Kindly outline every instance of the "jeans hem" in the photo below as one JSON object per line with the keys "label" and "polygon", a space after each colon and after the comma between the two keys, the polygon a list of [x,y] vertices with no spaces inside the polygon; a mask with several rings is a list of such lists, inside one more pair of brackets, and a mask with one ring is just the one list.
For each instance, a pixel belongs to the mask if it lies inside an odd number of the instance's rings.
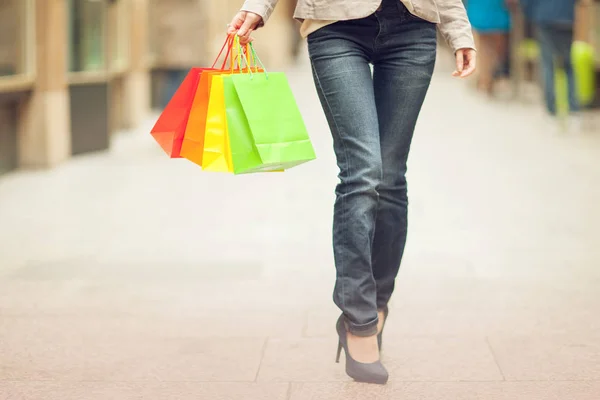
{"label": "jeans hem", "polygon": [[367,337],[376,335],[377,333],[378,318],[366,324],[357,324],[353,323],[346,318],[346,322],[347,328],[349,332],[356,336],[363,337]]}

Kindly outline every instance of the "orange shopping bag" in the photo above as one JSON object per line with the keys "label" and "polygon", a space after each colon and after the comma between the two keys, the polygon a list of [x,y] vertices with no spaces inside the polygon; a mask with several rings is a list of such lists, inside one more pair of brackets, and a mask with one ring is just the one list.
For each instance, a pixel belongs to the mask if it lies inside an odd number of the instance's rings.
{"label": "orange shopping bag", "polygon": [[201,166],[204,144],[204,136],[208,107],[208,103],[210,92],[210,74],[202,73],[200,76],[199,82],[191,108],[183,140],[181,151],[181,156]]}

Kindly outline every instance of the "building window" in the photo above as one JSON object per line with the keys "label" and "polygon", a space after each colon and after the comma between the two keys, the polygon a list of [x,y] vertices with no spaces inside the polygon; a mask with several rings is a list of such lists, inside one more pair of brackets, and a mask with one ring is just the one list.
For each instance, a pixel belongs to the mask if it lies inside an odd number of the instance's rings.
{"label": "building window", "polygon": [[105,44],[106,14],[105,2],[101,0],[69,0],[69,42],[70,46],[69,57],[69,70],[72,72],[91,72],[102,71],[106,69]]}
{"label": "building window", "polygon": [[131,31],[129,1],[125,1],[121,0],[114,3],[114,17],[110,35],[111,41],[111,46],[110,50],[111,54],[111,68],[117,71],[127,68],[130,61],[129,57],[130,51],[130,29]]}
{"label": "building window", "polygon": [[33,65],[34,36],[33,31],[35,24],[33,1],[29,0],[0,0],[0,77],[14,76],[19,75],[30,75],[33,71]]}

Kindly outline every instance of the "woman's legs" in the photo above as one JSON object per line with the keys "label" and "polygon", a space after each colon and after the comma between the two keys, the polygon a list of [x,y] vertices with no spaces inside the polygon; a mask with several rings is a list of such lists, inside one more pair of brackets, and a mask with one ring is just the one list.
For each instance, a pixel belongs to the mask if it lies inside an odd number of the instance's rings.
{"label": "woman's legs", "polygon": [[334,293],[334,301],[346,316],[349,332],[355,335],[367,337],[375,334],[377,323],[376,286],[371,267],[372,247],[378,201],[377,188],[382,178],[382,165],[377,114],[370,65],[371,53],[368,45],[368,37],[377,35],[375,27],[365,21],[352,23],[338,23],[309,35],[309,51],[317,90],[333,136],[335,153],[340,171],[339,176],[340,181],[336,189],[337,196],[334,208],[333,241],[337,278]]}
{"label": "woman's legs", "polygon": [[552,115],[557,115],[555,88],[555,64],[559,63],[560,67],[564,68],[568,81],[569,111],[573,113],[579,111],[580,107],[577,97],[577,93],[576,82],[571,57],[571,51],[573,39],[573,30],[571,26],[553,25],[542,25],[537,26],[537,33],[541,51],[541,64],[543,72],[546,104],[548,112]]}
{"label": "woman's legs", "polygon": [[555,60],[556,56],[555,45],[551,29],[544,26],[537,26],[537,36],[540,47],[540,62],[542,73],[544,89],[544,97],[548,113],[553,116],[557,114],[555,90]]}
{"label": "woman's legs", "polygon": [[[337,276],[333,299],[346,316],[349,332],[355,336],[370,337],[377,333],[378,309],[385,307],[391,296],[405,244],[407,219],[406,164],[414,127],[432,76],[436,53],[436,25],[411,16],[399,1],[384,1],[381,11],[365,19],[334,24],[309,35],[309,49],[317,90],[333,135],[335,152],[340,170],[334,214],[333,242]],[[374,72],[371,76],[370,63],[374,64]]]}
{"label": "woman's legs", "polygon": [[402,32],[391,31],[388,37],[382,36],[374,69],[374,90],[378,116],[383,176],[377,189],[379,194],[375,234],[372,250],[372,267],[377,287],[377,306],[380,311],[387,306],[394,289],[395,279],[398,273],[406,241],[407,229],[407,210],[408,204],[406,175],[408,157],[415,126],[431,80],[436,58],[436,26],[421,20],[409,20],[404,22]]}

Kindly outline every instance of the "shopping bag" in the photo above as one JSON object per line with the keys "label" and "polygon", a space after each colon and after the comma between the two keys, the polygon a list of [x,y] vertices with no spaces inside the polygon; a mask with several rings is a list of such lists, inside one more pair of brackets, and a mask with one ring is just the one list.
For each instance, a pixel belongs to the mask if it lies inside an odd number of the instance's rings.
{"label": "shopping bag", "polygon": [[223,75],[219,74],[209,74],[209,89],[210,93],[208,102],[205,133],[201,167],[206,171],[219,172],[233,172],[233,168],[231,160],[231,154],[228,137],[227,122],[223,83]]}
{"label": "shopping bag", "polygon": [[233,172],[237,174],[253,172],[253,170],[263,167],[262,161],[252,138],[252,133],[242,105],[232,80],[230,76],[223,76],[225,104],[230,148],[233,168]]}
{"label": "shopping bag", "polygon": [[244,73],[222,77],[228,129],[228,140],[230,147],[230,157],[232,161],[233,172],[237,174],[244,173],[285,170],[315,159],[316,155],[303,120],[286,77],[283,73]]}
{"label": "shopping bag", "polygon": [[[183,141],[181,155],[185,158],[195,163],[200,166],[203,166],[204,147],[210,95],[213,75],[237,73],[237,70],[207,70],[202,73],[199,82],[195,97],[193,103]],[[211,110],[215,112],[216,103],[213,103]],[[215,160],[209,160],[207,164],[213,164]],[[217,137],[222,138],[223,134],[219,133]],[[211,143],[218,139],[213,138]],[[212,134],[213,130],[208,133]]]}
{"label": "shopping bag", "polygon": [[208,71],[204,71],[200,76],[199,82],[197,88],[190,112],[186,129],[184,135],[181,151],[181,156],[201,166],[202,162],[208,105],[210,90],[209,82],[210,83]]}
{"label": "shopping bag", "polygon": [[192,104],[198,84],[201,72],[206,68],[192,68],[159,117],[151,131],[151,134],[165,152],[172,158],[181,158],[181,148]]}
{"label": "shopping bag", "polygon": [[578,99],[581,106],[588,106],[594,102],[596,93],[596,79],[595,56],[594,48],[591,44],[581,41],[574,41],[572,47],[572,62],[577,84],[576,84]]}
{"label": "shopping bag", "polygon": [[[577,99],[580,106],[587,106],[594,102],[595,96],[595,88],[594,51],[592,46],[585,42],[575,41],[572,46],[571,60],[574,72],[576,85],[575,86]],[[555,68],[555,94],[557,111],[560,116],[565,117],[569,115],[569,91],[568,80],[565,69],[560,63],[556,63]]]}

